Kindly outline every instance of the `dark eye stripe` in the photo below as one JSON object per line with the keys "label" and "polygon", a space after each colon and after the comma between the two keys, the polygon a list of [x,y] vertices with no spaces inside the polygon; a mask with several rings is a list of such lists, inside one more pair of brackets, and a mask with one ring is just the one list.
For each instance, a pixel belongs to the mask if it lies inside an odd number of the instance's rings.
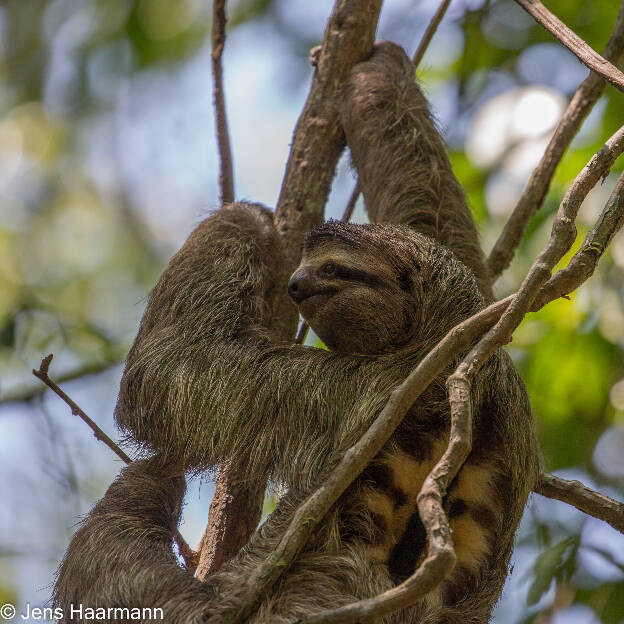
{"label": "dark eye stripe", "polygon": [[336,277],[346,280],[359,282],[371,285],[372,286],[376,286],[381,284],[383,280],[379,277],[375,275],[359,269],[349,268],[344,266],[338,265],[335,273]]}

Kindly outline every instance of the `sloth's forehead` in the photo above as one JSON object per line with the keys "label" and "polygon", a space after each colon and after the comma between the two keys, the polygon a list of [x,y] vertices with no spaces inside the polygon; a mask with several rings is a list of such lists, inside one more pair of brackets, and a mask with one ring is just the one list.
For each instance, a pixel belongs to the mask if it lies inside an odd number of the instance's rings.
{"label": "sloth's forehead", "polygon": [[371,249],[347,244],[339,240],[325,240],[311,248],[304,249],[301,264],[307,264],[320,265],[327,261],[351,267],[356,267],[379,274],[383,272],[383,267],[387,265],[386,260],[378,253],[372,253]]}

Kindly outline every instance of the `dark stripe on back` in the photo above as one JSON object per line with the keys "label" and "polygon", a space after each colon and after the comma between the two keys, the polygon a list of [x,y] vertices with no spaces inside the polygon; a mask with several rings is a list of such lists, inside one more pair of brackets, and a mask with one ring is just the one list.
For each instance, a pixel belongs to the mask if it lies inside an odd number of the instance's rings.
{"label": "dark stripe on back", "polygon": [[472,518],[478,523],[488,529],[495,531],[499,521],[497,516],[490,508],[485,505],[470,505],[469,511]]}
{"label": "dark stripe on back", "polygon": [[416,510],[409,519],[404,533],[401,538],[396,544],[390,554],[388,562],[389,573],[393,581],[398,584],[404,581],[414,572],[418,560],[426,544],[426,534],[424,526],[421,521],[419,515],[418,510]]}
{"label": "dark stripe on back", "polygon": [[447,515],[449,519],[455,518],[467,511],[468,507],[466,503],[463,499],[459,498],[460,499],[454,499],[450,504]]}
{"label": "dark stripe on back", "polygon": [[395,509],[406,504],[408,500],[407,493],[394,485],[392,472],[388,466],[384,464],[376,463],[368,466],[363,473],[363,477],[366,483],[371,485],[376,489],[382,491],[393,503]]}
{"label": "dark stripe on back", "polygon": [[412,290],[413,284],[411,276],[409,270],[405,269],[398,275],[397,280],[400,288],[404,291],[409,292]]}

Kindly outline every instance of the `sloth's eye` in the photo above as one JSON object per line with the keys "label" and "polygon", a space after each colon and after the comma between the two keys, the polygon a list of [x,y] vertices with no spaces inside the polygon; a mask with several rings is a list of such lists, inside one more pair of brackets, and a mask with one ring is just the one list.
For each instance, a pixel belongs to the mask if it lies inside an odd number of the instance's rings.
{"label": "sloth's eye", "polygon": [[321,267],[321,273],[326,277],[330,277],[336,274],[336,266],[334,263],[328,262]]}

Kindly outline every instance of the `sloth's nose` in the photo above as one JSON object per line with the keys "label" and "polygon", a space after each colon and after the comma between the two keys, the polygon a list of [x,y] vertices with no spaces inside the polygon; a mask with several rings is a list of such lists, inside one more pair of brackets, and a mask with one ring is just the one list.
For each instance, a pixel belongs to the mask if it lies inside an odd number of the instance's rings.
{"label": "sloth's nose", "polygon": [[317,286],[311,278],[309,271],[304,268],[295,271],[291,277],[288,286],[288,293],[297,304],[314,294],[317,289]]}

